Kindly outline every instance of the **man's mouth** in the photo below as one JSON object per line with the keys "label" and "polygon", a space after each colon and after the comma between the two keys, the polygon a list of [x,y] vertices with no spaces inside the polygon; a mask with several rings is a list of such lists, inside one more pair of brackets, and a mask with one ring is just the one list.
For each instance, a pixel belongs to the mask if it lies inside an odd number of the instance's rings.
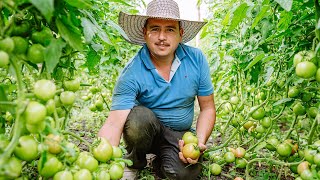
{"label": "man's mouth", "polygon": [[158,43],[154,43],[158,46],[165,47],[170,45],[168,43],[160,42],[156,42]]}

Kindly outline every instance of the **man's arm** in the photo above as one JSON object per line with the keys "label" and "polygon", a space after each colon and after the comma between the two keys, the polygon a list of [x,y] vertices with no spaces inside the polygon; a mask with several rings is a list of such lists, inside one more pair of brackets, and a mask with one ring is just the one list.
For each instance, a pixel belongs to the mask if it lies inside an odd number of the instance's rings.
{"label": "man's arm", "polygon": [[196,126],[196,133],[199,141],[199,145],[201,142],[204,146],[205,145],[212,132],[215,123],[216,117],[216,111],[214,102],[214,98],[213,93],[212,95],[206,96],[197,96],[200,108],[200,114],[199,114]]}
{"label": "man's arm", "polygon": [[120,140],[123,130],[123,128],[129,113],[130,113],[130,110],[113,110],[115,111],[110,111],[109,115],[104,125],[103,125],[98,133],[98,136],[101,137],[108,139],[110,143],[114,146],[118,146],[120,142]]}

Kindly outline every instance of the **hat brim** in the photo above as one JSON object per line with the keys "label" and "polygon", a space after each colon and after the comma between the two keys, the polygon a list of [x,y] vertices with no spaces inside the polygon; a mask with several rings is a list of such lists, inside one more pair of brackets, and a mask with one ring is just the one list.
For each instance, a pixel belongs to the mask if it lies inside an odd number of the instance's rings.
{"label": "hat brim", "polygon": [[188,42],[194,38],[201,29],[206,23],[207,22],[199,21],[192,21],[180,19],[176,19],[160,17],[156,17],[141,15],[133,15],[127,14],[123,12],[120,12],[118,22],[120,26],[124,31],[126,33],[127,37],[122,36],[129,42],[133,44],[142,45],[145,43],[144,37],[143,34],[143,28],[147,19],[150,18],[157,18],[162,19],[175,20],[180,21],[181,27],[183,28],[184,32],[182,39],[182,43],[184,43]]}

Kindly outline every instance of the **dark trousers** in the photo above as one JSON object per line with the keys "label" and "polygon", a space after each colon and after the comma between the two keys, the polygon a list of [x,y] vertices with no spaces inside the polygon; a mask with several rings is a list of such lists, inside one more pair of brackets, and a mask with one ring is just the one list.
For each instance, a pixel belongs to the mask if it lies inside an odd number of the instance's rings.
{"label": "dark trousers", "polygon": [[159,121],[151,110],[142,106],[136,106],[130,112],[124,127],[123,136],[128,154],[127,154],[126,158],[132,160],[133,164],[131,168],[140,169],[144,168],[147,164],[146,155],[150,153],[155,154],[157,158],[153,161],[155,169],[157,175],[162,178],[166,178],[178,180],[182,179],[187,180],[195,180],[201,171],[201,164],[198,163],[194,165],[186,164],[181,161],[178,154],[180,150],[179,149],[178,141],[186,131],[175,131],[165,126]]}

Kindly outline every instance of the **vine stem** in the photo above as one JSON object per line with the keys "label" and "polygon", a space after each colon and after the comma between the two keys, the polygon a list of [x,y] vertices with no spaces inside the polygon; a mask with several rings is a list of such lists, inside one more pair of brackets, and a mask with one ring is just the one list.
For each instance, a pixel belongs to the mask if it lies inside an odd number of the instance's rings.
{"label": "vine stem", "polygon": [[298,116],[296,115],[293,122],[292,123],[289,130],[288,131],[285,137],[285,139],[289,139],[288,138],[293,130],[294,130],[294,126],[295,126],[297,122]]}
{"label": "vine stem", "polygon": [[23,86],[22,77],[20,70],[19,72],[19,67],[17,63],[18,60],[13,56],[13,60],[11,59],[10,58],[11,65],[12,65],[15,72],[18,86],[17,95],[16,117],[13,130],[12,132],[12,136],[11,140],[9,144],[6,148],[3,154],[1,154],[0,159],[0,167],[3,167],[4,163],[6,163],[8,158],[10,158],[10,157],[18,143],[19,138],[20,138],[23,127],[24,120],[21,117],[27,105],[24,101],[25,99],[25,94]]}
{"label": "vine stem", "polygon": [[205,151],[208,152],[209,152],[217,150],[227,146],[229,142],[233,139],[234,136],[235,138],[236,133],[237,135],[239,131],[237,130],[235,130],[231,136],[230,136],[228,140],[225,141],[222,145],[215,147],[210,148]]}
{"label": "vine stem", "polygon": [[62,134],[69,135],[70,135],[75,138],[79,140],[79,141],[84,143],[88,148],[90,152],[91,153],[92,153],[91,144],[86,140],[82,138],[78,135],[72,132],[68,131],[62,131]]}
{"label": "vine stem", "polygon": [[314,120],[313,124],[312,125],[311,130],[308,136],[308,145],[312,144],[312,140],[314,136],[314,134],[316,130],[318,123],[319,121],[320,123],[320,115],[319,112]]}

